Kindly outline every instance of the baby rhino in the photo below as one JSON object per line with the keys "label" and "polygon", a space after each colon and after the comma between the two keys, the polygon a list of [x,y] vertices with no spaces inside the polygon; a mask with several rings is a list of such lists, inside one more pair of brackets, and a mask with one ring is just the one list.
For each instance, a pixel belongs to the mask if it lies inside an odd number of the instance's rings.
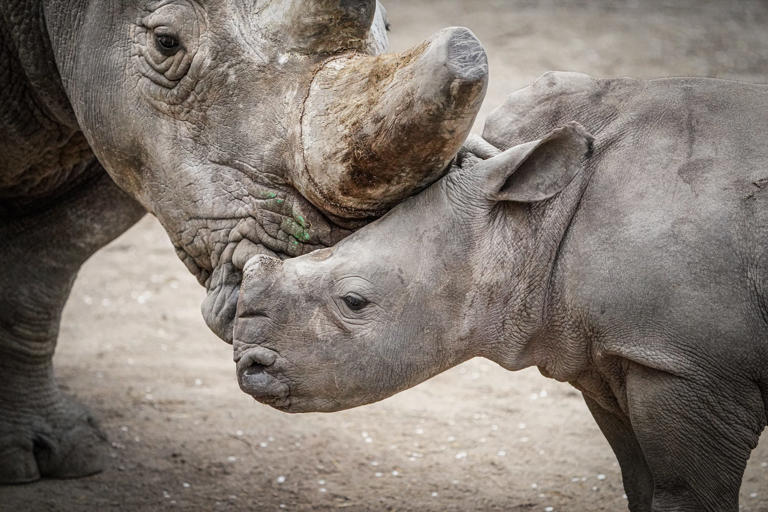
{"label": "baby rhino", "polygon": [[[768,194],[768,155],[755,126],[765,110],[733,107],[739,95],[728,96],[729,109],[706,108],[706,94],[697,96],[697,87],[721,92],[737,86],[723,82],[624,84],[613,82],[603,96],[578,95],[578,87],[566,86],[564,96],[551,97],[559,84],[546,84],[540,93],[551,98],[547,111],[594,123],[595,141],[580,124],[564,122],[502,152],[481,138],[470,142],[446,177],[333,247],[285,261],[257,255],[247,265],[234,335],[238,378],[242,389],[262,402],[287,412],[334,411],[373,402],[415,385],[463,361],[481,355],[512,371],[535,365],[544,375],[578,387],[619,460],[631,511],[736,511],[743,469],[766,423],[768,388]],[[595,109],[551,108],[555,102],[579,99],[626,107],[633,117],[598,118]],[[521,116],[506,115],[516,123],[510,140],[535,132]],[[644,117],[661,87],[665,110]],[[517,98],[522,110],[545,103]],[[611,102],[612,91],[623,91],[625,102]],[[765,99],[765,88],[741,94]]]}

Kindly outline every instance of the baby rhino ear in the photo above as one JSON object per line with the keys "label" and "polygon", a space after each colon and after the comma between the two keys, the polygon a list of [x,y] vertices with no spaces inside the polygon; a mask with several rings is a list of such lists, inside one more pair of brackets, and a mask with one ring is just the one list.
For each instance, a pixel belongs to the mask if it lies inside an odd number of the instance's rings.
{"label": "baby rhino ear", "polygon": [[482,163],[482,172],[486,180],[486,189],[490,199],[498,201],[533,202],[541,201],[552,197],[564,189],[583,168],[584,159],[591,155],[593,138],[580,124],[574,122],[554,130],[541,139],[513,147]]}

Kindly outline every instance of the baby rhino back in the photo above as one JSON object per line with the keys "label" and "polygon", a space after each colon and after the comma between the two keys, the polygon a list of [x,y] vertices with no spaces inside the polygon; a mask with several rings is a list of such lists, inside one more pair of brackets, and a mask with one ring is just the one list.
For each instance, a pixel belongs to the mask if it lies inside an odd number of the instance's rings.
{"label": "baby rhino back", "polygon": [[[483,137],[502,149],[539,137],[553,127],[575,120],[595,135],[594,153],[586,165],[591,177],[561,245],[553,280],[548,338],[560,344],[544,373],[571,382],[584,392],[587,404],[620,460],[631,510],[738,510],[738,492],[746,461],[767,422],[768,398],[768,143],[768,87],[711,79],[601,80],[577,73],[548,73],[529,87],[515,93],[488,120]],[[573,344],[589,354],[587,367],[564,373],[558,370],[571,368],[562,354],[574,353]]]}

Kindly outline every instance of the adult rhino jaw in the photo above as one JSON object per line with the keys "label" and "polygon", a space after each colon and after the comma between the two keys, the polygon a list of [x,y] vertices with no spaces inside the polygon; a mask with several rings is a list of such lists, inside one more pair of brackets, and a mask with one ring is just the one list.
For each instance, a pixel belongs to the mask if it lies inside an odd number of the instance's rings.
{"label": "adult rhino jaw", "polygon": [[364,219],[379,216],[400,201],[438,178],[456,154],[470,131],[487,89],[488,71],[486,52],[478,40],[467,28],[448,28],[439,32],[427,41],[400,54],[366,55],[357,53],[335,56],[325,61],[314,76],[302,113],[300,139],[302,151],[298,151],[294,186],[317,207],[342,219]]}

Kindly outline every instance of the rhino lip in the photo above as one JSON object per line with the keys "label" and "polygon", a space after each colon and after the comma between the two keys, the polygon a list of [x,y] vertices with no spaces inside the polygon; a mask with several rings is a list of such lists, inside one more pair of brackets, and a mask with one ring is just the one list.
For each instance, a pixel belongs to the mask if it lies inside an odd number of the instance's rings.
{"label": "rhino lip", "polygon": [[241,390],[250,395],[258,401],[277,408],[283,408],[289,406],[289,386],[282,380],[271,373],[269,369],[273,368],[278,356],[277,352],[261,346],[255,346],[241,352],[235,356],[238,382]]}

